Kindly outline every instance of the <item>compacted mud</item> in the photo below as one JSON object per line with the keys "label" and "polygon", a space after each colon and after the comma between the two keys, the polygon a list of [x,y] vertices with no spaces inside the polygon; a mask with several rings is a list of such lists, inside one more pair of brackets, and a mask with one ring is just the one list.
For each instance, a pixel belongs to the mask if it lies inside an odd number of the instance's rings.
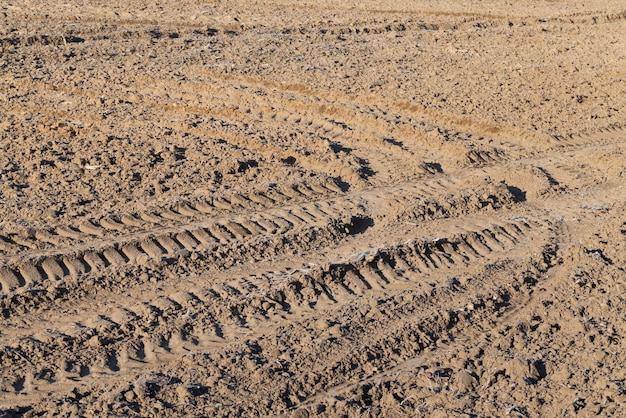
{"label": "compacted mud", "polygon": [[626,7],[622,1],[451,2],[417,1],[191,1],[8,0],[0,8],[0,416],[114,416],[451,417],[625,416],[626,394]]}

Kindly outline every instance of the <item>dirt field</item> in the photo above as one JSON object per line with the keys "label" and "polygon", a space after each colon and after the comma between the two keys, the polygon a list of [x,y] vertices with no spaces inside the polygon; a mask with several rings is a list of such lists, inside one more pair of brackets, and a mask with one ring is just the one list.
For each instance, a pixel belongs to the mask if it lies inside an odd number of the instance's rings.
{"label": "dirt field", "polygon": [[451,2],[392,0],[230,0],[226,1],[10,0],[0,3],[0,417],[83,416],[476,417],[626,416],[626,5],[623,0],[505,2],[501,0]]}

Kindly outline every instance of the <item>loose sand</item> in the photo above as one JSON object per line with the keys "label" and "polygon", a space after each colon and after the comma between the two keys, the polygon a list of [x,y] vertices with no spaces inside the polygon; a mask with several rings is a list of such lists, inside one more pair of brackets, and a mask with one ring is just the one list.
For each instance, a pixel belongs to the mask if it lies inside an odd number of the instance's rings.
{"label": "loose sand", "polygon": [[0,7],[0,416],[240,416],[347,417],[626,416],[626,4],[616,0],[506,2],[499,0],[453,2],[417,1],[268,1],[7,0]]}

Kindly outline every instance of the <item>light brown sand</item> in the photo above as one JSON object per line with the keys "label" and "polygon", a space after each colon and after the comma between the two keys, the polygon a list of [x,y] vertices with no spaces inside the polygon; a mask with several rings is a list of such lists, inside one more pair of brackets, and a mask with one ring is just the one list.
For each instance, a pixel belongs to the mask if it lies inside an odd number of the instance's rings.
{"label": "light brown sand", "polygon": [[286,1],[92,1],[8,0],[0,6],[0,416],[354,416],[623,416],[626,399],[626,174],[626,7],[623,1]]}

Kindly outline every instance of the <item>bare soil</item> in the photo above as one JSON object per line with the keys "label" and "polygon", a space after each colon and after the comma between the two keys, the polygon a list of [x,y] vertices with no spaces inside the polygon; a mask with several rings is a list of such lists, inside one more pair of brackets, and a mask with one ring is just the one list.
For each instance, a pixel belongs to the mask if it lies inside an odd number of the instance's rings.
{"label": "bare soil", "polygon": [[453,2],[417,1],[269,1],[8,0],[0,4],[0,417],[206,416],[359,417],[626,416],[626,5],[618,0],[506,2],[499,0]]}

